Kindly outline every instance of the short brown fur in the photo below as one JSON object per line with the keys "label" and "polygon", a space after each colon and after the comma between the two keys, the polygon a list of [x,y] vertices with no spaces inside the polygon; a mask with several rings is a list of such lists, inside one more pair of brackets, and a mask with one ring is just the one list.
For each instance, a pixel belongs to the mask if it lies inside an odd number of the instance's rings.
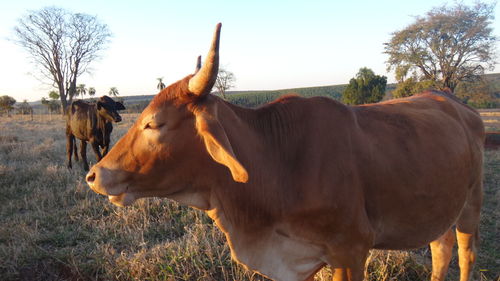
{"label": "short brown fur", "polygon": [[456,225],[461,281],[469,281],[476,256],[479,218],[482,201],[482,172],[484,128],[478,113],[462,104],[448,94],[439,92],[426,92],[409,98],[368,105],[350,107],[326,97],[286,97],[256,109],[241,108],[208,93],[217,74],[220,23],[216,30],[210,53],[212,59],[197,75],[205,84],[196,84],[194,88],[203,90],[195,95],[189,91],[191,75],[172,85],[160,93],[143,112],[135,124],[102,161],[95,165],[87,175],[87,182],[94,191],[107,196],[116,205],[127,206],[139,198],[151,196],[166,197],[205,211],[225,234],[234,259],[250,269],[276,280],[297,281],[312,280],[315,273],[327,264],[333,268],[333,280],[361,281],[364,277],[364,267],[369,249],[411,249],[431,243],[433,259],[433,281],[444,281],[455,239],[451,239]]}

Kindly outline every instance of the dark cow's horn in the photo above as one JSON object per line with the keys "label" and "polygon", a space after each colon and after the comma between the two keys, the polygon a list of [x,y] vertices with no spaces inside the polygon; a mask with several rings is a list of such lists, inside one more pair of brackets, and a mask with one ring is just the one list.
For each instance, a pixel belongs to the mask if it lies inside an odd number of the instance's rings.
{"label": "dark cow's horn", "polygon": [[198,73],[198,72],[201,68],[201,56],[202,55],[198,56],[195,70],[194,74]]}
{"label": "dark cow's horn", "polygon": [[216,80],[218,72],[219,60],[219,45],[220,37],[221,23],[218,23],[213,38],[212,44],[207,56],[206,60],[204,64],[198,72],[190,79],[188,88],[191,93],[201,96],[208,94],[211,90]]}

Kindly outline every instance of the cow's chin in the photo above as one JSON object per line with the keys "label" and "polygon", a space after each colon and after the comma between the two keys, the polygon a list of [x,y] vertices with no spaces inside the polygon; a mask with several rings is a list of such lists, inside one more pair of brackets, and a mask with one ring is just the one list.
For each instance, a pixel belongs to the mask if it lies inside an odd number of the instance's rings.
{"label": "cow's chin", "polygon": [[136,199],[134,195],[130,193],[123,193],[119,195],[108,195],[108,197],[109,201],[115,205],[120,207],[124,207],[132,205],[135,201]]}

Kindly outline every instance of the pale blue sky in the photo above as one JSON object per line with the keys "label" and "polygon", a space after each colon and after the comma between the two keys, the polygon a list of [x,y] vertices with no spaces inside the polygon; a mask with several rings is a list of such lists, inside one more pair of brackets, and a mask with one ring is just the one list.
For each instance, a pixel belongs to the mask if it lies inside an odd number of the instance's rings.
{"label": "pale blue sky", "polygon": [[[192,1],[167,0],[161,1],[43,0],[15,0],[0,2],[0,95],[10,95],[20,102],[25,99],[33,101],[47,95],[51,88],[28,74],[32,69],[25,51],[6,39],[13,37],[13,29],[18,19],[30,10],[36,10],[46,6],[58,6],[72,11],[95,15],[111,29],[113,36],[101,59],[92,64],[92,74],[81,76],[77,82],[96,87],[98,96],[106,94],[110,87],[117,87],[121,95],[143,95],[156,94],[156,77],[163,77],[167,85],[193,72],[196,56],[206,54],[216,22],[222,22],[221,49],[221,64],[236,75],[236,90],[278,89],[328,85],[348,83],[361,67],[369,67],[379,74],[388,76],[389,81],[393,81],[393,73],[385,73],[387,56],[383,54],[383,43],[389,40],[391,32],[401,29],[414,21],[414,16],[423,15],[433,7],[442,5],[447,2],[426,0],[414,1],[389,0],[369,1],[269,1],[241,1],[231,0]],[[494,32],[497,36],[500,30],[498,21],[494,22]],[[462,1],[471,5],[474,1]],[[497,6],[496,13],[499,19],[499,10]]]}

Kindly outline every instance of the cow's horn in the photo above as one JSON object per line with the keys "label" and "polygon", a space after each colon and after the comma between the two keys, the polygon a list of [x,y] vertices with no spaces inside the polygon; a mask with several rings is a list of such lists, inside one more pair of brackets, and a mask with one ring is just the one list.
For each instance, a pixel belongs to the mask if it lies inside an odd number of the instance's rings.
{"label": "cow's horn", "polygon": [[198,72],[190,79],[188,88],[191,93],[195,94],[200,96],[208,94],[211,90],[216,80],[218,72],[219,60],[219,43],[220,37],[221,23],[218,23],[213,38],[212,44],[207,56],[206,60],[204,64]]}
{"label": "cow's horn", "polygon": [[202,55],[198,56],[195,70],[194,74],[198,73],[198,72],[201,68],[201,56]]}

